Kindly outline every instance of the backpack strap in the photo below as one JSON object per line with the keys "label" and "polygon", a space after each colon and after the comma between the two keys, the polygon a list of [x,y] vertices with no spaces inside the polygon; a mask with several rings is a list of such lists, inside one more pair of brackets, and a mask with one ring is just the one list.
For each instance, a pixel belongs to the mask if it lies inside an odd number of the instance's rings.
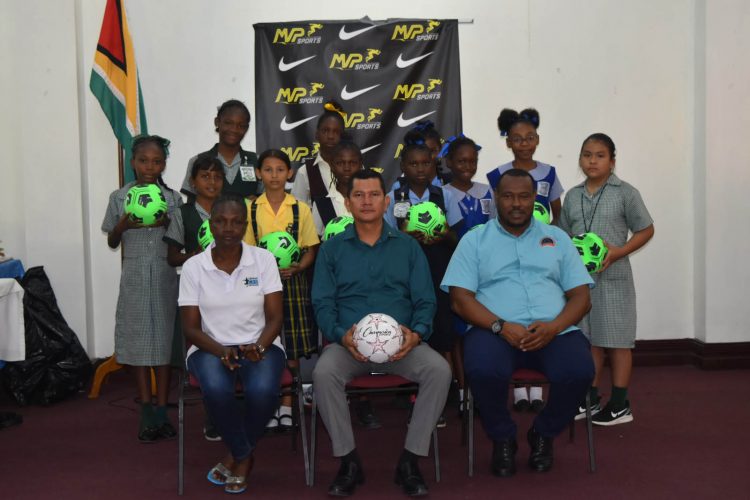
{"label": "backpack strap", "polygon": [[256,245],[257,245],[259,239],[258,236],[258,228],[256,215],[257,211],[257,206],[255,200],[253,200],[250,205],[250,216],[252,229]]}
{"label": "backpack strap", "polygon": [[321,174],[319,165],[313,161],[306,163],[308,177],[310,188],[311,208],[317,207],[318,213],[322,221],[324,226],[331,220],[337,216],[331,200],[328,196],[328,190]]}
{"label": "backpack strap", "polygon": [[298,239],[299,227],[299,207],[298,202],[294,201],[296,202],[292,205],[293,220],[290,234],[291,234],[295,241],[299,240]]}

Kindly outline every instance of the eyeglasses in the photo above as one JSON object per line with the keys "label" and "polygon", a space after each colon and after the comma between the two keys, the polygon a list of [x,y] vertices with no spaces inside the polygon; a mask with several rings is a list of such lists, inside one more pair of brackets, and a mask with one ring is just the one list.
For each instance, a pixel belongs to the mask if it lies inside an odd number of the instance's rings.
{"label": "eyeglasses", "polygon": [[536,134],[532,134],[524,137],[516,136],[508,138],[508,141],[515,145],[519,145],[525,142],[530,144],[536,141],[540,137]]}

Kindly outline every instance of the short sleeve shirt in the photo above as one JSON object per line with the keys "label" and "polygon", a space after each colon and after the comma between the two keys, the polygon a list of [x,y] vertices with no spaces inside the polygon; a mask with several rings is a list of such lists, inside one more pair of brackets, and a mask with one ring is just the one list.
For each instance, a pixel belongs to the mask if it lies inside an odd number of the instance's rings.
{"label": "short sleeve shirt", "polygon": [[[495,218],[465,235],[457,246],[441,284],[441,289],[447,293],[452,286],[463,288],[474,293],[477,300],[489,310],[502,319],[526,326],[535,321],[552,321],[561,313],[567,301],[565,292],[579,286],[593,283],[568,235],[557,227],[540,223],[533,219],[524,233],[517,237],[507,232]],[[577,328],[570,326],[562,334]]]}
{"label": "short sleeve shirt", "polygon": [[[175,210],[170,219],[170,224],[163,238],[166,243],[176,243],[180,248],[184,248],[186,239],[184,223],[181,210]],[[195,209],[202,221],[204,221],[210,218],[210,214],[198,203],[193,203]]]}
{"label": "short sleeve shirt", "polygon": [[[328,193],[326,197],[330,199],[335,213],[337,217],[342,216],[351,216],[351,213],[346,208],[344,196],[334,187]],[[312,208],[313,221],[317,232],[319,236],[323,235],[325,228],[318,210],[318,206],[316,203]]]}
{"label": "short sleeve shirt", "polygon": [[474,182],[469,190],[465,192],[449,184],[443,186],[444,197],[446,208],[446,217],[448,226],[453,227],[464,218],[459,204],[468,197],[473,198],[472,204],[476,203],[479,211],[490,219],[495,218],[496,214],[496,208],[492,189],[486,184]]}
{"label": "short sleeve shirt", "polygon": [[[211,251],[215,244],[199,254],[187,260],[183,266],[181,275],[178,302],[179,306],[198,306],[201,314],[201,328],[208,335],[222,345],[241,345],[255,342],[259,339],[265,325],[264,304],[265,295],[282,291],[282,285],[275,258],[267,250],[242,243],[242,254],[239,264],[231,275],[217,268],[213,261]],[[281,340],[277,337],[273,342],[281,348]],[[188,355],[197,350],[193,345]]]}
{"label": "short sleeve shirt", "polygon": [[[265,193],[253,201],[256,205],[256,216],[258,232],[258,239],[269,233],[280,231],[285,231],[290,233],[293,221],[293,215],[292,204],[298,203],[299,216],[297,244],[301,248],[308,248],[319,244],[320,240],[316,231],[309,206],[296,200],[294,196],[287,194],[278,211],[274,213]],[[246,243],[253,245],[257,244],[253,230],[251,218],[251,202],[247,202],[248,210],[248,225],[244,239]]]}
{"label": "short sleeve shirt", "polygon": [[[551,202],[559,199],[562,195],[564,190],[556,174],[552,183],[543,180],[549,175],[551,169],[551,165],[540,162],[536,162],[536,167],[529,171],[529,172],[537,183],[537,194],[542,197],[547,199]],[[514,167],[511,161],[498,167],[497,170],[500,175]]]}
{"label": "short sleeve shirt", "polygon": [[[297,170],[292,188],[291,193],[296,199],[301,201],[309,206],[312,202],[309,181],[306,165],[303,165]],[[318,154],[315,161],[319,168],[321,176],[328,192],[335,191],[335,187],[336,181],[329,164]]]}

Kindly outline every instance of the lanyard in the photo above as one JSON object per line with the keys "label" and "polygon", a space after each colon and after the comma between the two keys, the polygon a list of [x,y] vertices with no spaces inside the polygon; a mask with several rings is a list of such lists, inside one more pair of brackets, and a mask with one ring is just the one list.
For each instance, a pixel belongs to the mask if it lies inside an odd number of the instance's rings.
{"label": "lanyard", "polygon": [[584,225],[585,232],[588,233],[592,227],[595,214],[604,191],[607,185],[605,183],[599,192],[598,196],[589,220],[587,221],[584,210],[584,197],[585,185],[583,190],[581,193],[581,213]]}

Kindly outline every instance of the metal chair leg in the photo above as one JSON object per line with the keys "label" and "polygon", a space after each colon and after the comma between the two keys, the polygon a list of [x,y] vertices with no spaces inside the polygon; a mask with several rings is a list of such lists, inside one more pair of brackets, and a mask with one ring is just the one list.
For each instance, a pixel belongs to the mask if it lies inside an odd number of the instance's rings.
{"label": "metal chair leg", "polygon": [[468,432],[467,440],[468,446],[468,473],[469,477],[473,477],[474,465],[474,405],[473,396],[468,386],[465,390],[466,398],[466,402],[464,410],[468,412],[467,432]]}
{"label": "metal chair leg", "polygon": [[440,482],[441,478],[440,471],[439,446],[438,445],[438,432],[436,427],[435,427],[432,434],[433,446],[434,459],[435,467],[435,474],[436,482]]}
{"label": "metal chair leg", "polygon": [[309,486],[313,486],[315,478],[316,448],[316,438],[317,424],[316,420],[317,414],[317,406],[314,394],[314,386],[313,388],[313,394],[311,412],[310,446],[309,476]]}
{"label": "metal chair leg", "polygon": [[592,473],[596,472],[596,466],[594,446],[593,437],[593,430],[591,408],[591,404],[590,395],[588,391],[587,392],[585,401],[586,411],[586,419],[588,443],[589,458],[590,472]]}
{"label": "metal chair leg", "polygon": [[307,433],[304,409],[304,401],[301,380],[298,379],[296,386],[296,395],[299,417],[299,427],[301,435],[301,438],[305,468],[305,483],[307,486],[311,486],[310,475],[310,466],[309,453],[307,439]]}
{"label": "metal chair leg", "polygon": [[179,385],[178,408],[178,495],[182,496],[184,491],[184,385],[181,380]]}

